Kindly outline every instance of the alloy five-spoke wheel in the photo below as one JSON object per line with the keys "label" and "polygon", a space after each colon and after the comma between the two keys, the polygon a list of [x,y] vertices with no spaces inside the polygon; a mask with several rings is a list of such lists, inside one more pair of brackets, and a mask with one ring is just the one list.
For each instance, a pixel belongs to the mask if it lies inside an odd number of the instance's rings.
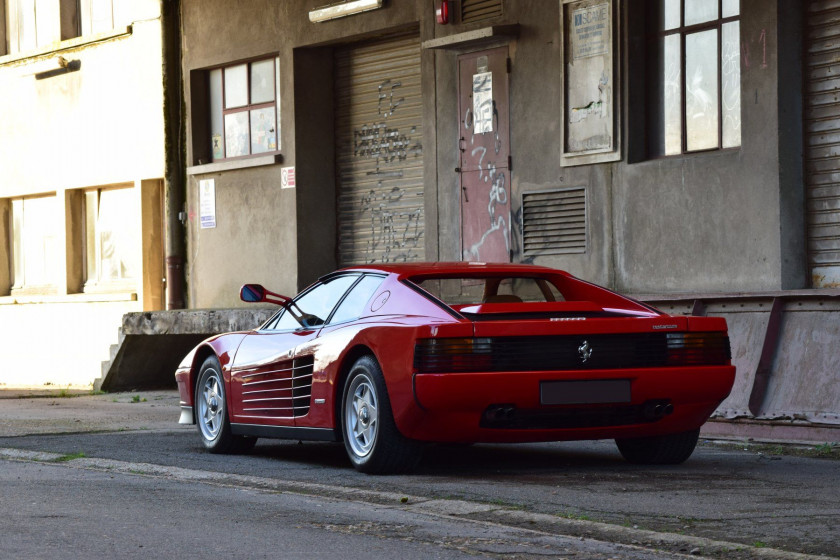
{"label": "alloy five-spoke wheel", "polygon": [[197,404],[198,412],[197,419],[200,431],[205,439],[212,440],[218,436],[222,428],[225,416],[225,404],[223,384],[220,373],[213,368],[208,368],[202,384],[199,388],[200,399]]}
{"label": "alloy five-spoke wheel", "polygon": [[421,458],[422,447],[418,442],[405,438],[396,427],[382,370],[376,360],[371,356],[363,356],[357,360],[351,369],[344,387],[341,411],[342,430],[346,451],[354,466],[362,472],[382,474],[404,472],[413,468]]}
{"label": "alloy five-spoke wheel", "polygon": [[355,376],[348,389],[349,398],[346,404],[345,417],[345,424],[347,428],[348,443],[357,457],[364,457],[369,454],[376,440],[379,428],[378,415],[378,401],[375,387],[369,377],[364,372]]}
{"label": "alloy five-spoke wheel", "polygon": [[230,424],[222,370],[219,361],[216,356],[210,356],[203,363],[199,371],[199,375],[195,390],[195,416],[202,442],[209,451],[215,453],[233,453],[249,451],[255,444],[258,438],[238,435],[232,433]]}

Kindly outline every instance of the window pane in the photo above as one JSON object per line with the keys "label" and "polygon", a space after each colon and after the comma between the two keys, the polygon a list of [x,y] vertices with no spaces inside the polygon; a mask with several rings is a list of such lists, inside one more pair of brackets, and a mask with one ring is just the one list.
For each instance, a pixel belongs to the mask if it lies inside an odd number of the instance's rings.
{"label": "window pane", "polygon": [[718,18],[718,0],[685,0],[685,25],[687,26],[707,22]]}
{"label": "window pane", "polygon": [[718,147],[718,70],[717,29],[707,31],[686,35],[686,72],[685,81],[687,150],[692,151]]}
{"label": "window pane", "polygon": [[23,199],[14,199],[12,202],[12,219],[13,223],[12,227],[13,277],[13,288],[19,288],[23,286],[24,280],[23,269],[24,265],[23,254]]}
{"label": "window pane", "polygon": [[367,304],[373,295],[375,291],[383,281],[383,277],[371,276],[366,276],[354,287],[337,309],[330,323],[339,323],[357,318],[363,315],[367,308]]}
{"label": "window pane", "polygon": [[40,286],[54,284],[57,278],[58,246],[56,227],[56,197],[50,197],[23,199],[23,226],[22,239],[24,283],[27,286]]}
{"label": "window pane", "polygon": [[102,190],[100,194],[98,223],[99,251],[99,273],[101,281],[106,282],[136,278],[136,269],[134,255],[140,251],[139,232],[133,198],[133,188]]}
{"label": "window pane", "polygon": [[739,8],[740,0],[723,0],[722,17],[725,18],[739,15]]}
{"label": "window pane", "polygon": [[91,33],[96,33],[105,32],[111,30],[114,26],[113,21],[112,0],[90,0]]}
{"label": "window pane", "polygon": [[359,276],[355,275],[342,276],[333,279],[324,284],[319,285],[304,295],[295,302],[301,311],[311,316],[309,319],[310,326],[316,326],[323,323],[327,318],[335,305],[348,289],[356,280]]}
{"label": "window pane", "polygon": [[302,326],[289,311],[285,310],[273,324],[269,326],[268,330],[279,330],[277,331],[295,330],[301,328]]}
{"label": "window pane", "polygon": [[99,194],[98,190],[85,191],[85,236],[86,280],[95,282],[98,278],[98,252],[96,236],[96,226],[98,211],[98,200]]}
{"label": "window pane", "polygon": [[741,116],[740,45],[739,22],[735,21],[722,26],[722,105],[723,148],[741,146]]}
{"label": "window pane", "polygon": [[266,103],[274,100],[274,59],[256,62],[251,64],[251,104]]}
{"label": "window pane", "polygon": [[224,69],[224,76],[225,84],[224,88],[225,94],[225,109],[246,106],[248,103],[247,72],[247,65],[245,64]]}
{"label": "window pane", "polygon": [[50,1],[40,0],[36,0],[36,4],[35,13],[37,42],[39,47],[45,46],[50,43],[61,39],[61,27],[59,3]]}
{"label": "window pane", "polygon": [[17,29],[18,35],[18,43],[20,51],[34,50],[38,47],[36,32],[35,0],[19,0],[18,7],[18,25]]}
{"label": "window pane", "polygon": [[213,70],[209,73],[210,99],[211,143],[211,153],[214,160],[224,158],[223,119],[222,115],[223,111],[222,106],[222,70]]}
{"label": "window pane", "polygon": [[249,154],[249,127],[248,110],[225,115],[224,119],[225,125],[225,135],[226,157],[235,157]]}
{"label": "window pane", "polygon": [[664,30],[668,30],[680,27],[680,8],[681,0],[664,0]]}
{"label": "window pane", "polygon": [[261,153],[276,150],[276,119],[274,107],[253,110],[250,112],[251,130],[251,153]]}
{"label": "window pane", "polygon": [[681,74],[680,35],[672,35],[664,38],[663,85],[662,97],[663,101],[664,151],[665,155],[679,154],[682,149],[682,121]]}

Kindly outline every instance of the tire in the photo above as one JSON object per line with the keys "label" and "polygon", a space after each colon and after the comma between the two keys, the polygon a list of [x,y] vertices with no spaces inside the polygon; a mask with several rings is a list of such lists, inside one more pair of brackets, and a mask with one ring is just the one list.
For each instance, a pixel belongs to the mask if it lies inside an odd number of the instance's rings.
{"label": "tire", "polygon": [[648,464],[673,465],[682,463],[690,457],[698,443],[700,428],[693,430],[669,435],[640,438],[616,439],[616,444],[621,454],[628,462],[636,464]]}
{"label": "tire", "polygon": [[416,466],[422,456],[422,448],[419,443],[405,438],[398,430],[394,421],[382,371],[375,359],[370,356],[363,356],[355,362],[344,386],[341,410],[342,433],[346,451],[353,465],[358,471],[371,474],[394,474],[410,471]]}
{"label": "tire", "polygon": [[205,448],[212,453],[240,453],[249,451],[256,444],[257,438],[245,436],[233,435],[231,431],[224,383],[219,362],[216,356],[210,356],[204,362],[199,371],[199,376],[195,391],[195,410],[196,422],[201,440]]}

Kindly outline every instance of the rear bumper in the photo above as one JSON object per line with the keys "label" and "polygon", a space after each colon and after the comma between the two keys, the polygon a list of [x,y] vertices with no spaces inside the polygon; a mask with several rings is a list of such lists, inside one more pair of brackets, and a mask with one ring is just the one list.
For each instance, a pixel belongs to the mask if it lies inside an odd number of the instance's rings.
{"label": "rear bumper", "polygon": [[[415,401],[421,410],[422,420],[399,426],[406,436],[427,441],[517,442],[640,437],[685,431],[700,427],[730,391],[734,382],[735,370],[733,366],[553,372],[519,372],[416,374],[413,381]],[[544,381],[605,380],[628,379],[631,387],[629,403],[599,403],[595,397],[590,403],[568,405],[543,405],[540,401],[540,383]],[[510,421],[488,421],[489,415],[502,406]],[[667,407],[657,410],[663,414],[650,414],[655,406]]]}

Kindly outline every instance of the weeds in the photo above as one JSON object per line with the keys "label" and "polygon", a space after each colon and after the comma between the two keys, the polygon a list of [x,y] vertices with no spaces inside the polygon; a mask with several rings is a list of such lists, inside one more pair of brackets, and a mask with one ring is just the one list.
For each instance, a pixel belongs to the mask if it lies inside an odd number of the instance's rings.
{"label": "weeds", "polygon": [[70,461],[81,458],[85,458],[88,456],[84,452],[80,451],[79,452],[67,454],[61,456],[48,462],[54,462],[58,463]]}

